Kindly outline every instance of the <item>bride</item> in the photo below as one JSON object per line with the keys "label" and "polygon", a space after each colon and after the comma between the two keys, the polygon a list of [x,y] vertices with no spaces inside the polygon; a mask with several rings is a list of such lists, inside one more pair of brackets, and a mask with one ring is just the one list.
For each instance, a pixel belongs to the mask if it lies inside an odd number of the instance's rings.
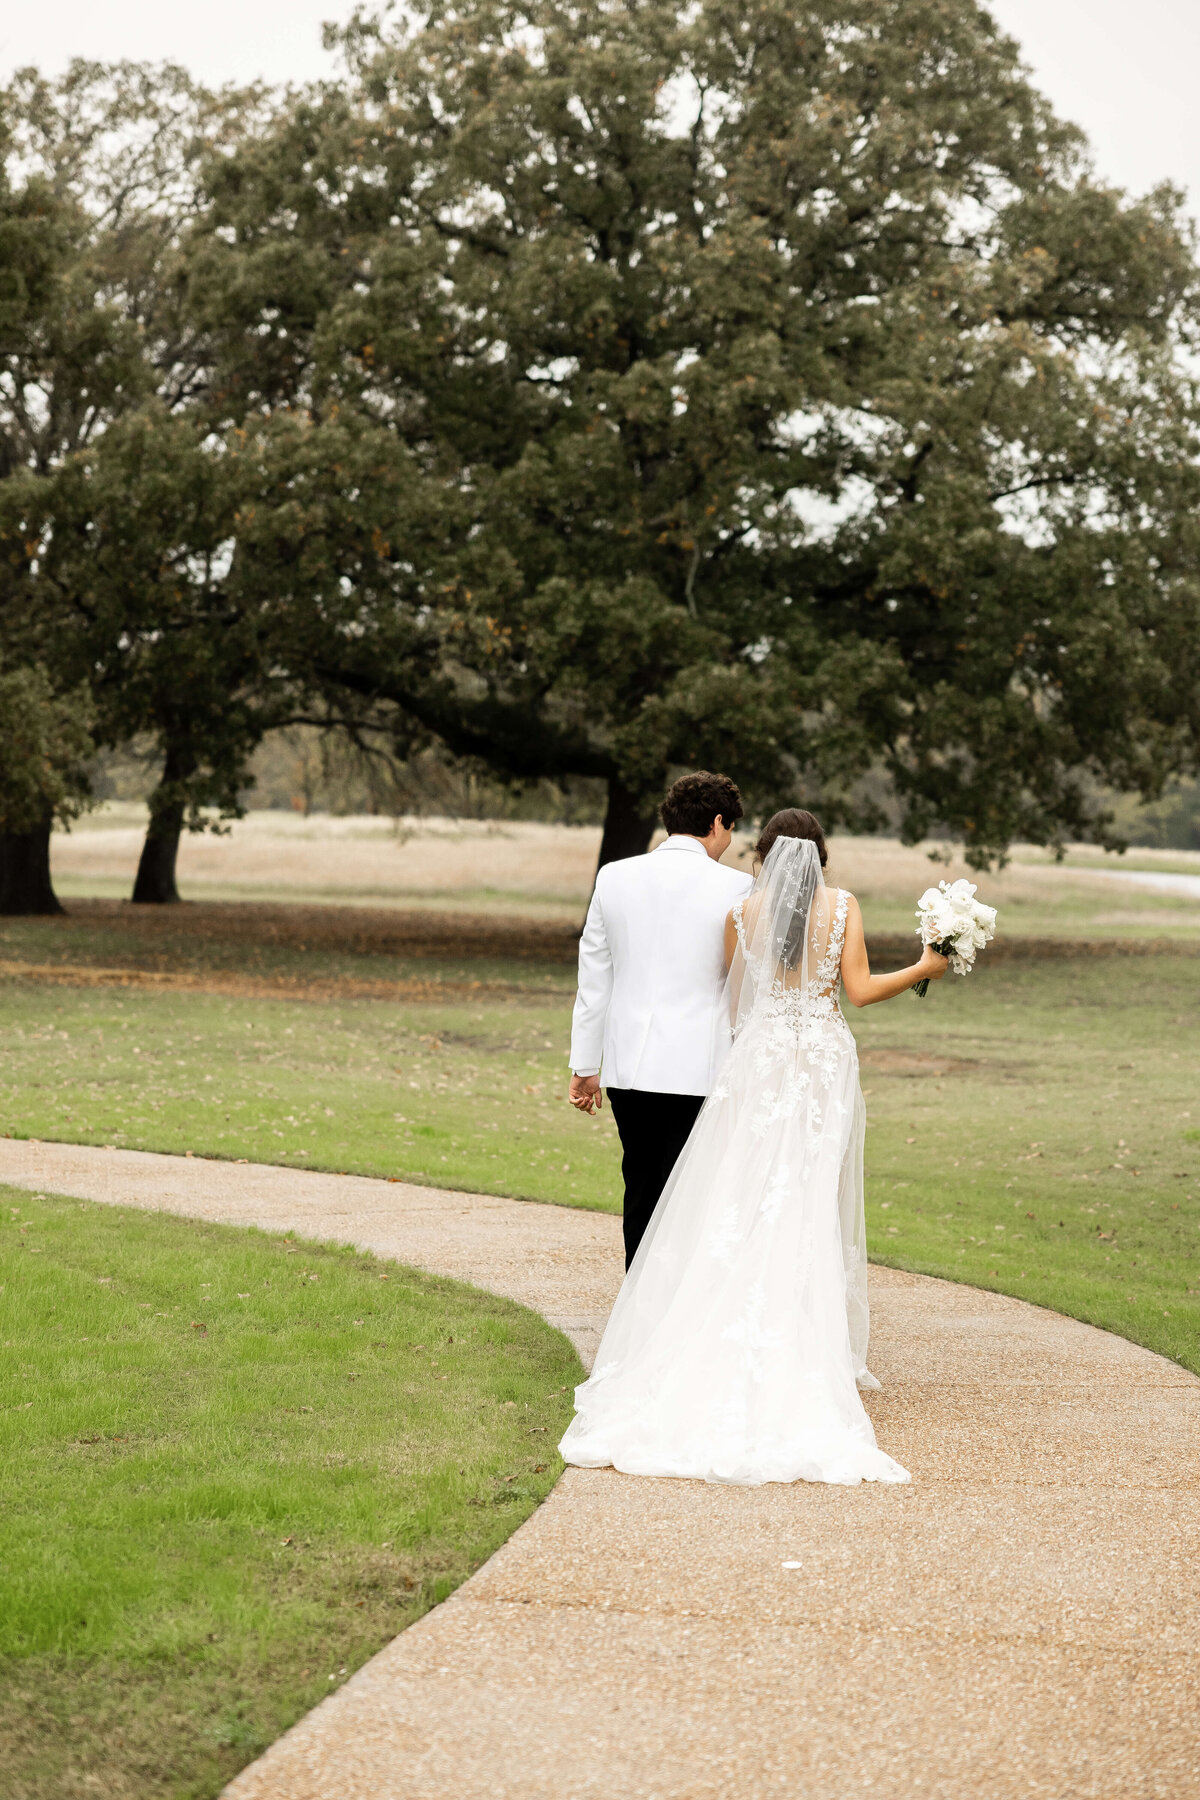
{"label": "bride", "polygon": [[824,837],[813,815],[792,808],[771,819],[757,844],[762,865],[753,890],[729,914],[726,933],[727,990],[732,1046],[658,1203],[608,1322],[591,1377],[576,1390],[576,1414],[559,1447],[567,1463],[728,1483],[908,1481],[908,1472],[878,1447],[857,1389],[880,1386],[867,1369],[868,1314],[862,1160],[865,1119],[854,1039],[838,1007],[839,985],[857,1007],[887,999],[946,971],[947,960],[929,947],[913,966],[889,975],[870,974],[859,905],[846,890],[826,888]]}

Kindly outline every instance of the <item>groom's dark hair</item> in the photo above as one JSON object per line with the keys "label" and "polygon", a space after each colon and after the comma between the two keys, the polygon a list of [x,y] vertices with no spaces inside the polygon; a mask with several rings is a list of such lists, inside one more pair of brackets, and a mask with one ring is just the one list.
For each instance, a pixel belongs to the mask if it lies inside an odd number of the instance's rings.
{"label": "groom's dark hair", "polygon": [[744,816],[741,794],[735,783],[724,775],[702,770],[679,778],[670,788],[662,803],[661,814],[667,833],[706,837],[719,816],[728,829]]}

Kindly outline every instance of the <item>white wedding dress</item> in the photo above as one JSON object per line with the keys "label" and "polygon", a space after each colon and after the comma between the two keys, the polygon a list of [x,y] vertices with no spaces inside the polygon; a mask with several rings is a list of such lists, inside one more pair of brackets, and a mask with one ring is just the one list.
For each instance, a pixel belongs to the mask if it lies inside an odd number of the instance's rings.
{"label": "white wedding dress", "polygon": [[618,1297],[589,1379],[576,1390],[576,1415],[559,1446],[565,1461],[576,1465],[740,1484],[805,1480],[850,1485],[863,1481],[906,1482],[909,1473],[878,1448],[857,1388],[879,1386],[866,1367],[868,1325],[862,1159],[865,1119],[855,1043],[837,1001],[848,894],[825,889],[816,850],[808,840],[780,839],[773,846],[752,893],[733,910],[739,940],[728,988],[733,1044],[670,1178]]}

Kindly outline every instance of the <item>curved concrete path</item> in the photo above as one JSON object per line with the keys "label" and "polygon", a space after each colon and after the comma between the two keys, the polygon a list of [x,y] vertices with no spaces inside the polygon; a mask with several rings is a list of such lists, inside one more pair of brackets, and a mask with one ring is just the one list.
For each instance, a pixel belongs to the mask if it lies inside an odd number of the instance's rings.
{"label": "curved concrete path", "polygon": [[[882,1443],[914,1472],[911,1487],[725,1489],[569,1469],[546,1503],[457,1594],[400,1636],[230,1785],[227,1800],[836,1800],[863,1793],[877,1800],[1187,1800],[1200,1794],[1200,1380],[1123,1340],[1013,1300],[920,1277],[873,1270],[873,1363],[885,1386],[868,1400]],[[342,1240],[503,1293],[545,1312],[588,1353],[620,1279],[619,1223],[611,1216],[317,1173],[0,1139],[0,1182]]]}

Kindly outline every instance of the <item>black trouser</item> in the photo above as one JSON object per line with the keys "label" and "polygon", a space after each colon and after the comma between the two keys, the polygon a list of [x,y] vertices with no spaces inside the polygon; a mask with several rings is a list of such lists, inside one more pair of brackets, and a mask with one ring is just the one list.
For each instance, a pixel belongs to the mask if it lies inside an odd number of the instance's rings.
{"label": "black trouser", "polygon": [[704,1096],[670,1094],[609,1087],[607,1091],[623,1149],[622,1173],[625,1187],[623,1227],[627,1269],[631,1264],[663,1189],[702,1106]]}

